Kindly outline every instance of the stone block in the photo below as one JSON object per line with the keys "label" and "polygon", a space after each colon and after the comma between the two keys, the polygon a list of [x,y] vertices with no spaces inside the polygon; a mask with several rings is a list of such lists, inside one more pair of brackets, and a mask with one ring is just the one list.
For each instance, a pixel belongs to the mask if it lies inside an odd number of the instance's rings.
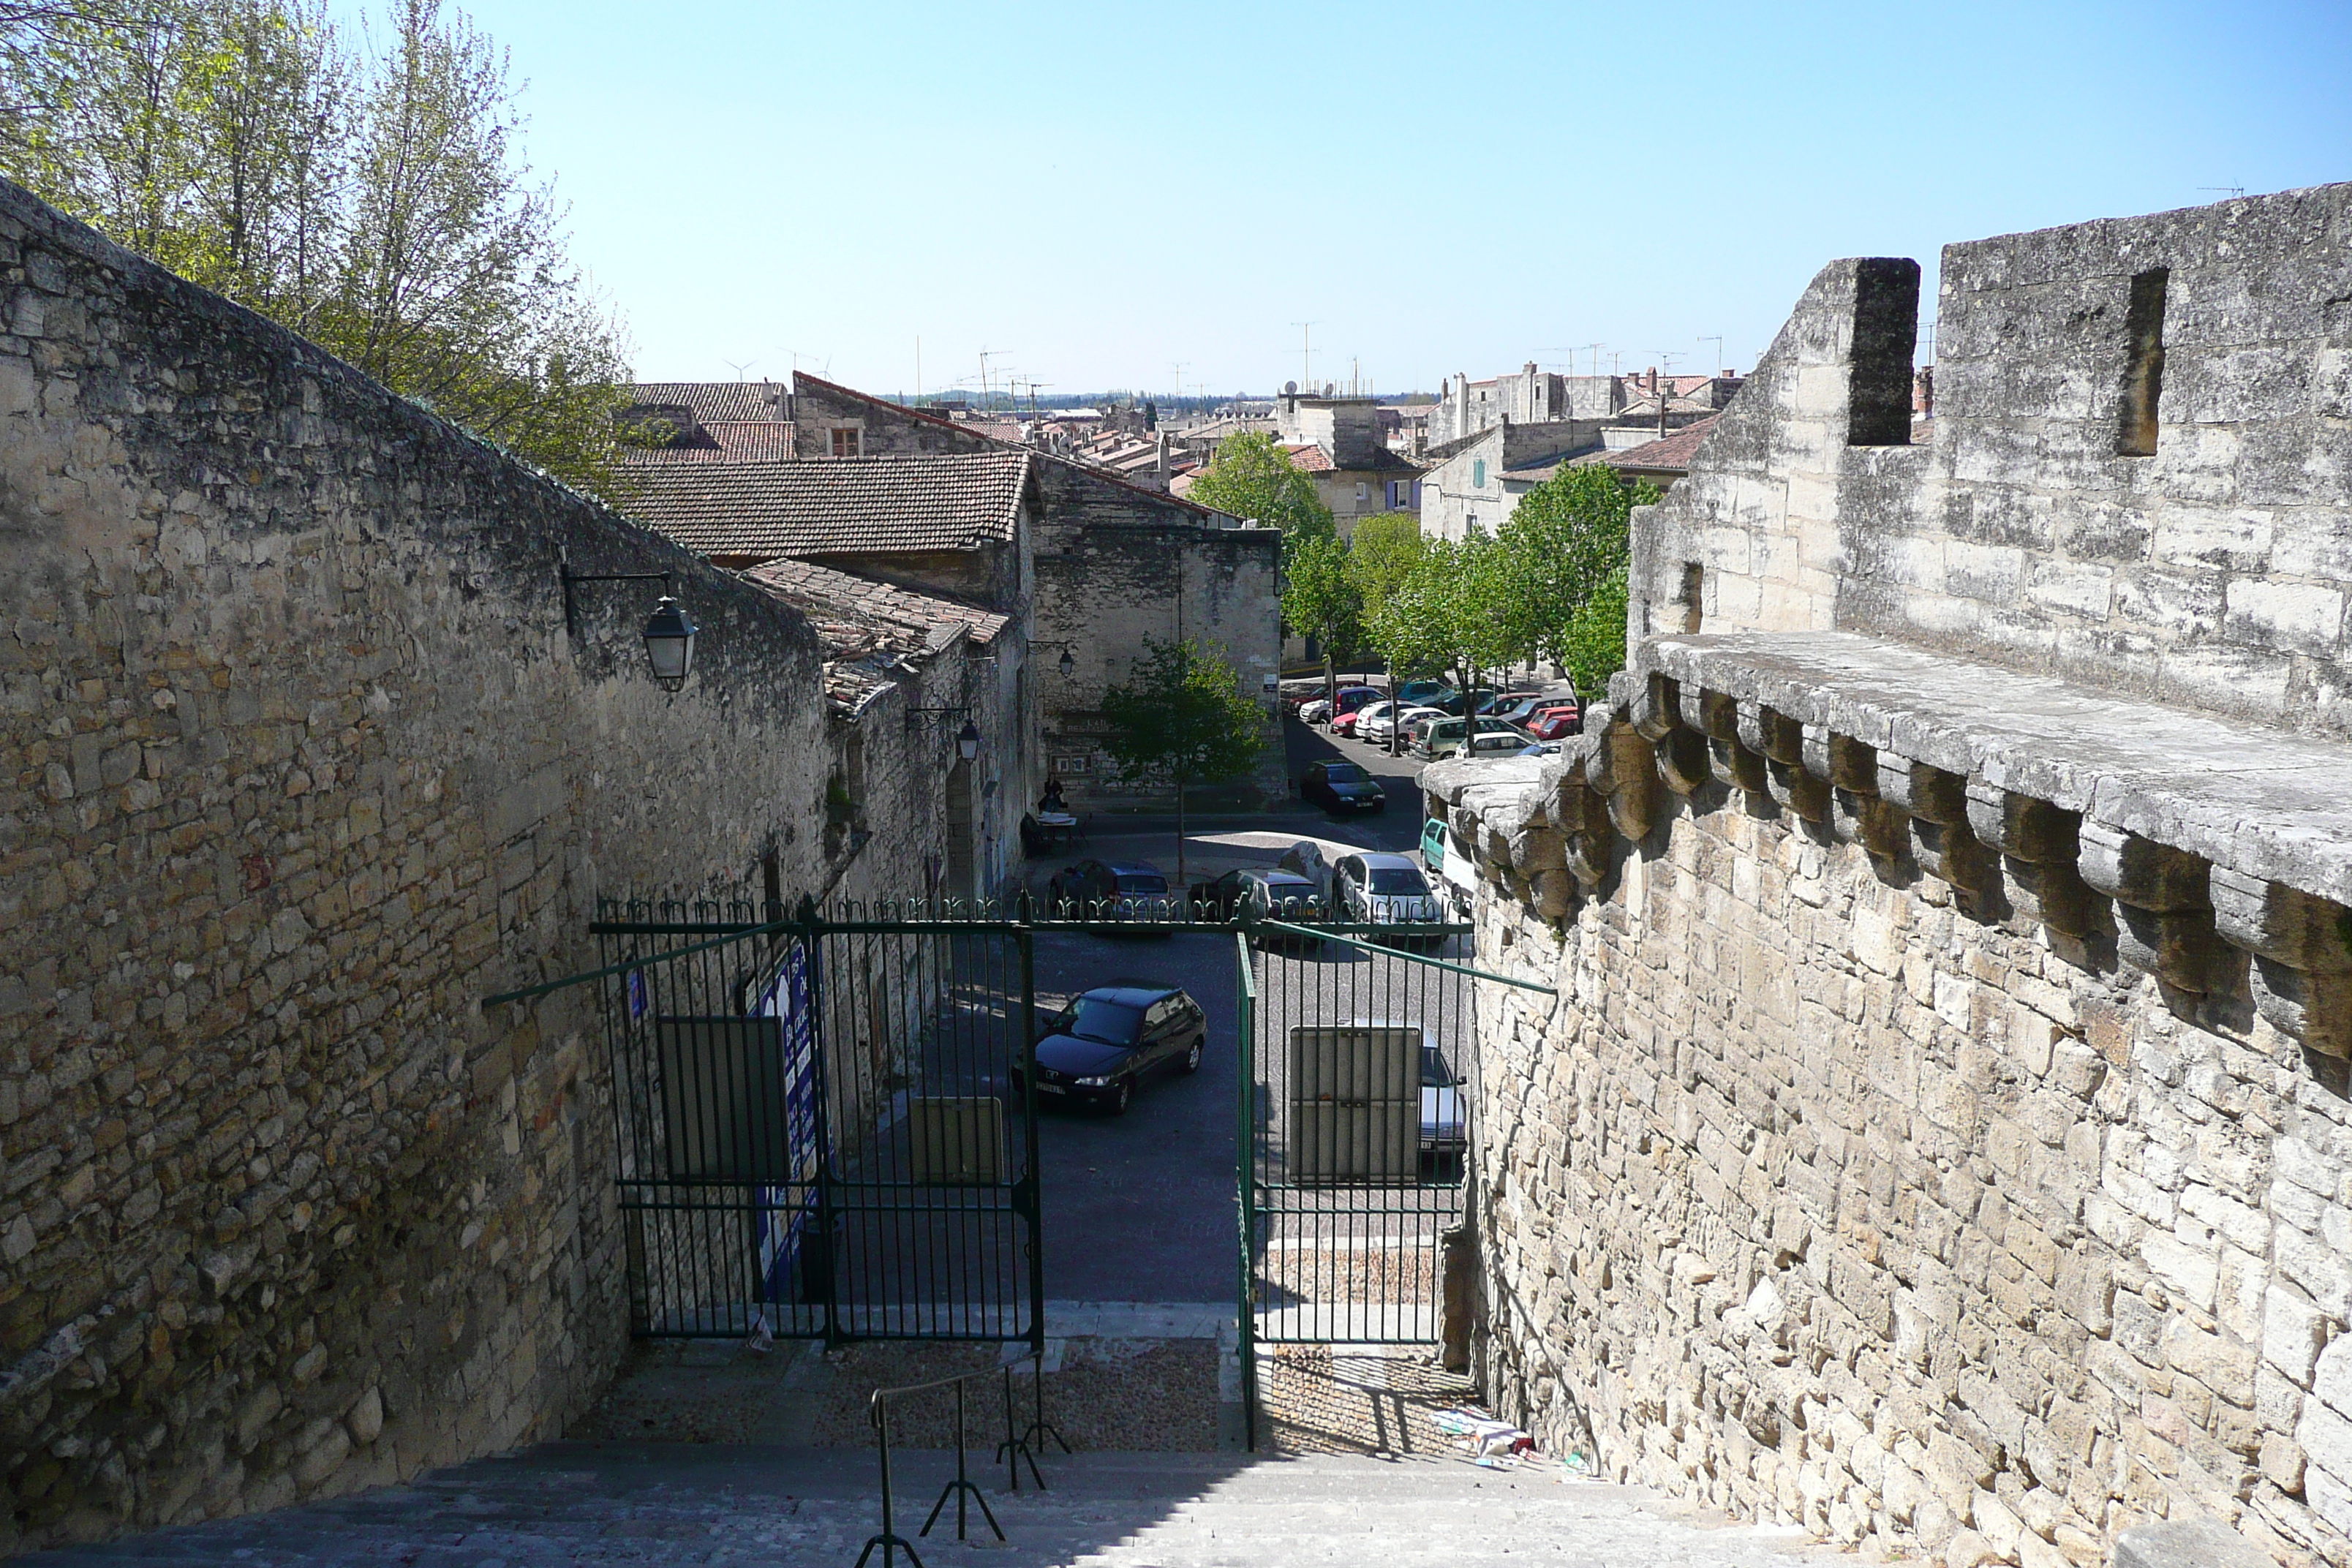
{"label": "stone block", "polygon": [[2227,1525],[2210,1519],[2174,1519],[2126,1529],[2116,1535],[2113,1561],[2114,1568],[2276,1568],[2272,1559]]}

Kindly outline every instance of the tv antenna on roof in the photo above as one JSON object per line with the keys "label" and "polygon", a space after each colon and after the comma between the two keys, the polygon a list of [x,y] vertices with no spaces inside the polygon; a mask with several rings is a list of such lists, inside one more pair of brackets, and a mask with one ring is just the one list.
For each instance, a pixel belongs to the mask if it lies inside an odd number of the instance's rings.
{"label": "tv antenna on roof", "polygon": [[1311,395],[1313,384],[1311,374],[1311,326],[1317,323],[1310,321],[1293,323],[1302,330],[1302,374],[1298,384]]}
{"label": "tv antenna on roof", "polygon": [[1717,367],[1716,374],[1719,377],[1722,373],[1723,348],[1724,339],[1720,336],[1699,335],[1695,341],[1714,342],[1717,349]]}
{"label": "tv antenna on roof", "polygon": [[2231,185],[2223,186],[2205,186],[2196,187],[2202,192],[2224,193],[2233,197],[2243,197],[2246,194],[2246,187]]}
{"label": "tv antenna on roof", "polygon": [[736,372],[735,379],[740,383],[746,379],[748,369],[759,363],[755,360],[748,362],[735,362],[722,359],[722,363],[729,364],[730,368]]}

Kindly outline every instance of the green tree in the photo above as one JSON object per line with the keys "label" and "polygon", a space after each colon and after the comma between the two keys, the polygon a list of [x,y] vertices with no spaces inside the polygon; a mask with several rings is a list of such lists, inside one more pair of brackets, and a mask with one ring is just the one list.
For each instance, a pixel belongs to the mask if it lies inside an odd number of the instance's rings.
{"label": "green tree", "polygon": [[1222,783],[1245,776],[1255,766],[1262,750],[1264,716],[1256,702],[1244,691],[1238,673],[1223,655],[1190,640],[1164,643],[1147,637],[1125,683],[1108,687],[1101,708],[1108,727],[1103,747],[1124,775],[1133,779],[1167,781],[1174,786],[1177,805],[1177,894],[1184,890],[1186,791],[1194,784]]}
{"label": "green tree", "polygon": [[429,0],[394,0],[377,47],[355,55],[321,0],[96,0],[87,7],[0,8],[0,171],[132,249],[296,331],[451,420],[583,488],[609,489],[616,477],[614,419],[628,378],[624,334],[568,259],[552,192],[530,181],[505,61],[488,39]]}
{"label": "green tree", "polygon": [[1631,509],[1657,501],[1660,493],[1645,481],[1629,490],[1608,467],[1597,464],[1564,468],[1522,497],[1498,535],[1512,585],[1510,602],[1519,635],[1530,649],[1566,671],[1574,662],[1570,653],[1590,631],[1583,626],[1586,605],[1616,575],[1622,594],[1622,573],[1629,555]]}
{"label": "green tree", "polygon": [[1388,660],[1392,677],[1444,674],[1465,693],[1475,689],[1481,672],[1517,662],[1527,656],[1526,618],[1520,612],[1510,559],[1496,538],[1475,529],[1463,541],[1429,541],[1397,588],[1370,619],[1370,639]]}
{"label": "green tree", "polygon": [[1299,544],[1284,576],[1281,598],[1283,621],[1300,634],[1318,639],[1322,648],[1327,700],[1335,695],[1337,662],[1354,654],[1361,639],[1362,597],[1350,569],[1350,548],[1333,534],[1307,539]]}
{"label": "green tree", "polygon": [[1241,518],[1281,529],[1286,560],[1305,539],[1336,534],[1332,514],[1317,494],[1311,478],[1296,468],[1288,453],[1269,435],[1245,432],[1223,440],[1210,467],[1195,480],[1189,494],[1190,500]]}
{"label": "green tree", "polygon": [[1363,620],[1369,626],[1409,575],[1423,552],[1423,542],[1417,519],[1410,514],[1391,513],[1360,520],[1349,541],[1349,570],[1361,601]]}
{"label": "green tree", "polygon": [[1623,668],[1628,638],[1628,565],[1622,563],[1586,597],[1564,640],[1560,663],[1580,695],[1588,696],[1604,689],[1611,676]]}

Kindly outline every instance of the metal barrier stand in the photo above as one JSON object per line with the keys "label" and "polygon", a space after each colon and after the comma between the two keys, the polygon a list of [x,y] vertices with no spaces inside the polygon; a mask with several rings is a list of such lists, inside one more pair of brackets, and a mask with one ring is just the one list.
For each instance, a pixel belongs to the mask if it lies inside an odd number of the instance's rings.
{"label": "metal barrier stand", "polygon": [[957,1501],[957,1539],[967,1538],[968,1500],[978,1502],[983,1517],[1000,1542],[1007,1539],[979,1486],[968,1478],[964,1384],[988,1373],[979,1370],[919,1384],[876,1391],[871,1397],[871,1415],[877,1436],[881,1485],[882,1531],[867,1539],[856,1567],[864,1568],[877,1548],[881,1548],[883,1568],[895,1568],[894,1552],[903,1552],[915,1568],[923,1568],[912,1542],[896,1533],[887,1404],[893,1397],[951,1386],[955,1394],[956,1477],[944,1487],[919,1536],[929,1536],[951,1495]]}

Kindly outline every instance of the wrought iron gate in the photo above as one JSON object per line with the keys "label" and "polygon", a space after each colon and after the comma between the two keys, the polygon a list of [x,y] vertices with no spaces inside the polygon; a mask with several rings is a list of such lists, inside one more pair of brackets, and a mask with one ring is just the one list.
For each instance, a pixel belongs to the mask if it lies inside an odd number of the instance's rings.
{"label": "wrought iron gate", "polygon": [[648,1337],[801,1337],[1043,1342],[1043,1269],[1034,1094],[1013,1087],[1034,1026],[1029,932],[1009,923],[932,919],[896,908],[757,921],[750,905],[609,904],[593,928],[603,945],[604,1016],[614,1084],[619,1206],[625,1229],[633,1332]]}
{"label": "wrought iron gate", "polygon": [[[1421,1343],[1436,1341],[1444,1233],[1461,1223],[1475,1055],[1469,974],[1454,952],[1468,927],[1430,926],[1407,940],[1361,928],[1266,928],[1257,952],[1241,938],[1243,1082],[1241,1116],[1244,1329],[1251,1342]],[[1414,942],[1402,950],[1370,939]]]}

